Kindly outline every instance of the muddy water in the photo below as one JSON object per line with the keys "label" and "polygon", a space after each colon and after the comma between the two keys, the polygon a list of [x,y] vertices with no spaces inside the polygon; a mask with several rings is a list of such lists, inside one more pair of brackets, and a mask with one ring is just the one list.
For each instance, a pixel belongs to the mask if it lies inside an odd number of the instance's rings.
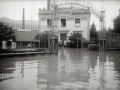
{"label": "muddy water", "polygon": [[18,57],[4,58],[0,59],[0,90],[120,90],[120,51],[99,52],[97,52],[87,51],[83,49],[67,49],[61,48],[60,47],[58,56],[56,55],[50,55],[52,56],[46,55],[44,56],[40,55],[26,56]]}

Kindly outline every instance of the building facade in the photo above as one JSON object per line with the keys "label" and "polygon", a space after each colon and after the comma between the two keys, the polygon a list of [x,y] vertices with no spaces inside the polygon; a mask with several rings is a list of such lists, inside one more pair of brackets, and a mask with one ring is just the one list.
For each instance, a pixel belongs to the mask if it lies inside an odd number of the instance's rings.
{"label": "building facade", "polygon": [[64,40],[68,41],[68,37],[69,37],[71,33],[76,32],[82,33],[84,39],[85,38],[86,40],[90,40],[90,18],[91,14],[89,10],[84,9],[80,9],[64,8],[61,8],[57,9],[57,10],[53,12],[53,10],[43,10],[39,9],[38,15],[39,19],[38,28],[39,26],[39,31],[43,32],[46,31],[50,31],[56,33],[58,33],[58,40],[60,43],[61,39],[63,42]]}

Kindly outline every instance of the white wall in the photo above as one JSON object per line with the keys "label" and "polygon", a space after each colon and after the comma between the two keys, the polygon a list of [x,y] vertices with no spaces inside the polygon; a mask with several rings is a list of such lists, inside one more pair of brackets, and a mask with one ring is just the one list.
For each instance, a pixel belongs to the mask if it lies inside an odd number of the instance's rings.
{"label": "white wall", "polygon": [[[72,33],[72,31],[84,31],[82,33],[84,38],[87,40],[89,40],[90,30],[89,32],[90,22],[90,14],[86,14],[76,15],[66,14],[62,14],[61,16],[61,14],[57,16],[59,18],[57,19],[59,20],[55,21],[55,25],[59,26],[58,27],[57,29],[60,31],[65,31],[63,30],[68,31],[69,31],[67,34],[67,36],[70,36],[70,33]],[[50,30],[50,27],[47,27],[47,19],[48,18],[51,18],[51,15],[42,15],[38,18],[46,18],[46,19],[42,20],[41,19],[40,26],[41,28],[39,29],[43,32],[45,29],[46,26],[46,30]],[[81,19],[80,27],[75,27],[75,17],[80,17]],[[61,18],[64,18],[62,17],[66,17],[66,27],[61,27]],[[71,20],[67,20],[67,17],[73,17],[73,19]],[[60,34],[59,37],[60,39]]]}

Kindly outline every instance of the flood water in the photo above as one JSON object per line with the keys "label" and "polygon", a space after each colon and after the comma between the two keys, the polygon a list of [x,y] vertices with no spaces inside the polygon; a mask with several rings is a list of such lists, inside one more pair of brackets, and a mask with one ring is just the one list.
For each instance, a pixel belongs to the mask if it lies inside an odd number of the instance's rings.
{"label": "flood water", "polygon": [[17,57],[3,58],[0,59],[0,90],[120,90],[120,51],[99,52],[93,51],[89,51],[82,49],[76,49],[60,48],[59,50],[59,54],[57,55],[37,55]]}

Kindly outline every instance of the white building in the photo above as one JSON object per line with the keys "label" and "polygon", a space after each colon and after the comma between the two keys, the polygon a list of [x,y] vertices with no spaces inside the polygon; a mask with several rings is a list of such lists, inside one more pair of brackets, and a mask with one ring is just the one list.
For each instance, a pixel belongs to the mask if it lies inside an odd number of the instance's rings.
{"label": "white building", "polygon": [[[90,40],[90,18],[91,14],[89,10],[85,9],[81,9],[67,8],[58,8],[54,13],[53,10],[47,9],[48,10],[43,10],[39,9],[38,15],[39,19],[39,23],[38,25],[39,29],[41,32],[48,31],[53,31],[54,29],[54,32],[58,32],[58,37],[59,35],[58,40],[61,41],[59,40],[65,41],[63,40],[68,40],[68,35],[69,37],[71,33],[76,32],[82,32],[83,38],[87,39],[85,40]],[[54,23],[52,22],[54,19]]]}

